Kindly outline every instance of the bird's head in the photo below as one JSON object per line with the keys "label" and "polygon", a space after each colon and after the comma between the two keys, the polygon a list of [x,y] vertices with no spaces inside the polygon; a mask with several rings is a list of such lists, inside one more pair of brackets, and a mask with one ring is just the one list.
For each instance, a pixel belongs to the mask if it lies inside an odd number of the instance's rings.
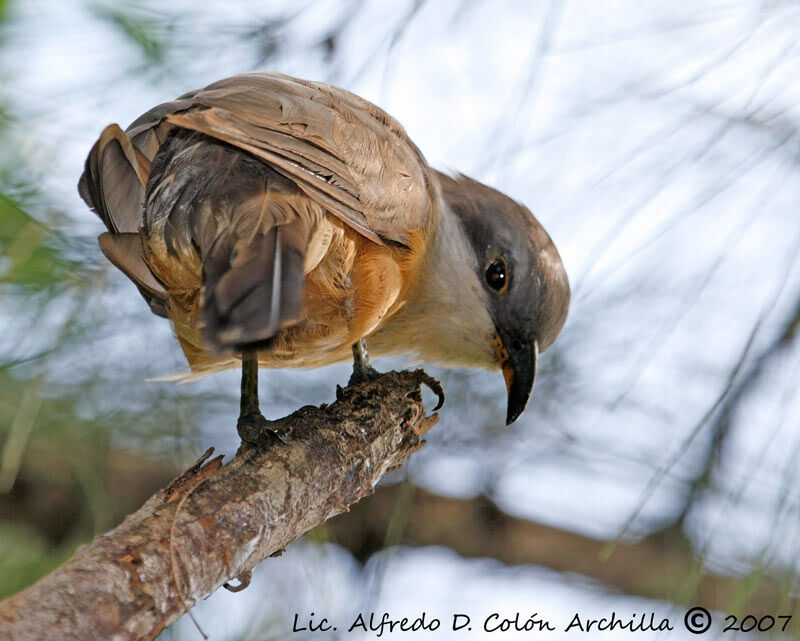
{"label": "bird's head", "polygon": [[507,424],[513,423],[524,410],[532,390],[537,368],[538,355],[553,343],[566,319],[570,295],[569,283],[560,256],[548,234],[528,209],[499,192],[465,176],[450,177],[439,173],[442,195],[449,208],[458,218],[475,256],[474,268],[485,294],[484,299],[495,330],[493,349],[497,364],[503,373],[508,391]]}

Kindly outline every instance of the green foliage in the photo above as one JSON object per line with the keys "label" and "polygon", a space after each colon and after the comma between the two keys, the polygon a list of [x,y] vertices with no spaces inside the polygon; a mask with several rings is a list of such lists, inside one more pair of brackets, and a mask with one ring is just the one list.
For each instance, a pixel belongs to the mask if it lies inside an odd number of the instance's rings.
{"label": "green foliage", "polygon": [[0,599],[12,595],[31,584],[37,579],[61,564],[72,554],[72,546],[60,546],[54,549],[35,528],[17,524],[0,521],[0,576],[4,577],[0,584]]}
{"label": "green foliage", "polygon": [[69,284],[78,282],[86,271],[86,264],[79,259],[69,257],[68,248],[69,244],[63,235],[51,229],[36,219],[15,200],[0,192],[0,268],[0,284],[12,285],[29,293],[46,293],[52,295],[55,291]]}
{"label": "green foliage", "polygon": [[135,45],[141,52],[148,63],[164,63],[167,48],[166,39],[159,37],[158,31],[164,27],[163,17],[158,20],[146,17],[140,13],[130,9],[122,10],[117,7],[98,7],[93,10],[96,16],[108,22],[122,33],[128,41]]}

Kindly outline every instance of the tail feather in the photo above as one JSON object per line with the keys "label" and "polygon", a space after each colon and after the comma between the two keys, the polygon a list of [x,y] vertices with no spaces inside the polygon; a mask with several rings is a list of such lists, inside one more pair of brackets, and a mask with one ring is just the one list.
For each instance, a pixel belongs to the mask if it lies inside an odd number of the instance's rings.
{"label": "tail feather", "polygon": [[282,328],[301,320],[303,314],[304,264],[306,250],[315,222],[298,189],[264,163],[243,151],[197,133],[179,131],[166,143],[154,165],[146,205],[147,224],[152,229],[163,229],[167,245],[177,251],[180,243],[191,243],[199,255],[202,268],[203,296],[201,316],[205,343],[216,351],[238,350],[250,346],[263,346]]}
{"label": "tail feather", "polygon": [[228,229],[203,259],[204,298],[203,313],[206,339],[216,348],[245,346],[267,341],[283,327],[301,319],[304,272],[305,238],[295,228],[307,226],[301,218],[253,234],[250,238],[231,239]]}

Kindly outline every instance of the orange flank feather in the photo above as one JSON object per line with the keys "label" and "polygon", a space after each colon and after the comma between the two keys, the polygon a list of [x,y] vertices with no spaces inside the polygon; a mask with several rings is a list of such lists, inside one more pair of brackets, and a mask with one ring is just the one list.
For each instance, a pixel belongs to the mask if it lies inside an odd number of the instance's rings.
{"label": "orange flank feather", "polygon": [[[304,315],[300,322],[284,328],[258,353],[260,367],[317,367],[350,359],[352,344],[380,328],[404,303],[421,265],[426,239],[421,230],[412,230],[408,236],[408,247],[375,244],[332,215],[322,215],[310,242],[305,264]],[[241,360],[238,354],[213,352],[205,347],[201,319],[202,291],[200,287],[200,256],[172,256],[158,251],[159,261],[150,254],[149,263],[157,277],[162,270],[170,279],[168,314],[174,325],[175,333],[194,375],[202,375],[240,366]]]}

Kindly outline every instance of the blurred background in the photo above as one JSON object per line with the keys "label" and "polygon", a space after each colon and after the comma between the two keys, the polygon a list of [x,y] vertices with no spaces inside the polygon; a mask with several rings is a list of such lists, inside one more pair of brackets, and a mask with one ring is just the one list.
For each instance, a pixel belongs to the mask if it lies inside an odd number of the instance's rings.
{"label": "blurred background", "polygon": [[[237,447],[238,371],[186,384],[147,381],[187,367],[167,322],[152,315],[133,285],[103,258],[94,239],[104,228],[76,194],[86,154],[106,123],[126,125],[149,107],[228,75],[261,68],[340,85],[378,104],[400,121],[434,167],[469,174],[524,202],[547,228],[561,253],[573,287],[573,302],[563,335],[543,357],[532,403],[517,425],[504,429],[505,389],[500,374],[428,369],[445,384],[448,400],[425,448],[350,514],[339,517],[258,568],[252,585],[241,594],[217,593],[193,612],[212,640],[306,638],[291,632],[294,613],[350,622],[359,611],[442,618],[445,629],[453,614],[538,614],[564,627],[576,611],[587,617],[649,613],[672,618],[673,633],[639,633],[638,638],[695,639],[681,625],[687,604],[715,609],[716,632],[727,611],[757,616],[791,614],[797,609],[799,528],[800,375],[800,2],[785,0],[601,1],[339,1],[107,2],[88,0],[0,0],[0,597],[23,589],[131,511],[211,445],[230,455]],[[262,410],[271,419],[305,404],[330,402],[349,374],[349,364],[319,370],[267,372],[261,378]],[[184,618],[161,634],[164,640],[202,638]],[[473,633],[418,633],[428,638],[483,637]],[[405,362],[378,360],[378,368],[403,367]],[[786,630],[800,635],[800,619]],[[375,637],[355,632],[340,638]]]}

